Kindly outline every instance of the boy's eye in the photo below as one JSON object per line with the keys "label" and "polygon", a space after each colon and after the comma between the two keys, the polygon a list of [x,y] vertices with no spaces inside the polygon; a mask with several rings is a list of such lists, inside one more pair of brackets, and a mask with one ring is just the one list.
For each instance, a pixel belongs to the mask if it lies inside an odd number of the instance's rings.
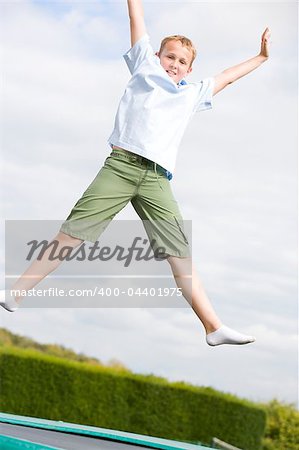
{"label": "boy's eye", "polygon": [[180,62],[183,64],[187,64],[186,63],[184,60]]}

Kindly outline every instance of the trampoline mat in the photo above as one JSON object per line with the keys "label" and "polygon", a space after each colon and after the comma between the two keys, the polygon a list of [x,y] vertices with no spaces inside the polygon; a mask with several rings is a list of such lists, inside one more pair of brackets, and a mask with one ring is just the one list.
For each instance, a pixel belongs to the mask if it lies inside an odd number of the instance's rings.
{"label": "trampoline mat", "polygon": [[141,445],[137,445],[108,440],[100,438],[91,437],[63,432],[47,430],[43,429],[4,423],[0,423],[0,434],[11,437],[22,439],[41,444],[56,447],[67,450],[112,450],[130,450],[146,449],[150,448]]}

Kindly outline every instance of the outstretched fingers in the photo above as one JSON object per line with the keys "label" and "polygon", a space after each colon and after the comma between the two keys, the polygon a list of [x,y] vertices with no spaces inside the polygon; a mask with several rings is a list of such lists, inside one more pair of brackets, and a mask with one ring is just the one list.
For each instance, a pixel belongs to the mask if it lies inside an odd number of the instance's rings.
{"label": "outstretched fingers", "polygon": [[262,56],[269,57],[269,50],[271,34],[270,29],[267,27],[263,33],[262,35],[261,42],[261,52],[260,52]]}

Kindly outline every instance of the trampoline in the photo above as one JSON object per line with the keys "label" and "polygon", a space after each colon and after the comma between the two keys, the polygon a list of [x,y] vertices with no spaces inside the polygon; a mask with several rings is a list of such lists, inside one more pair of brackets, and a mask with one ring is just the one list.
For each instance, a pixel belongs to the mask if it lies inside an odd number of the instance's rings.
{"label": "trampoline", "polygon": [[148,436],[108,429],[70,423],[9,414],[4,413],[0,413],[0,448],[3,450],[15,450],[17,449],[36,450],[130,450],[147,449],[151,448],[155,449],[174,450],[208,450],[210,447]]}

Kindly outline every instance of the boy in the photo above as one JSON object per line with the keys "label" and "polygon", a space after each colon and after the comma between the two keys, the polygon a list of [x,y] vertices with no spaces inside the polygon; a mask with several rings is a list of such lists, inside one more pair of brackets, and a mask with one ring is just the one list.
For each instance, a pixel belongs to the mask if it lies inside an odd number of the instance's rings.
{"label": "boy", "polygon": [[[260,53],[256,56],[217,75],[197,83],[187,83],[184,79],[192,70],[192,64],[196,56],[196,51],[191,41],[187,37],[175,35],[165,38],[162,42],[159,52],[153,53],[146,30],[141,0],[127,0],[130,21],[131,49],[123,56],[132,75],[121,100],[116,116],[114,129],[109,139],[112,152],[105,162],[104,166],[72,210],[55,239],[58,244],[57,252],[66,246],[75,248],[85,240],[95,242],[108,222],[130,201],[145,225],[149,238],[165,249],[165,256],[170,265],[177,285],[203,324],[206,332],[206,342],[212,346],[224,344],[247,344],[255,341],[254,337],[241,334],[222,324],[211,305],[192,264],[189,254],[188,242],[183,230],[181,214],[171,191],[170,182],[175,165],[177,150],[184,131],[189,121],[195,112],[211,108],[212,104],[212,97],[228,85],[255,69],[268,59],[268,42],[270,35],[268,28],[263,32]],[[45,252],[42,259],[33,263],[13,286],[13,290],[28,291],[59,265],[60,260],[48,261],[49,251]],[[21,297],[10,298],[7,291],[1,291],[1,305],[11,312],[17,310]],[[192,287],[186,274],[190,265]]]}

